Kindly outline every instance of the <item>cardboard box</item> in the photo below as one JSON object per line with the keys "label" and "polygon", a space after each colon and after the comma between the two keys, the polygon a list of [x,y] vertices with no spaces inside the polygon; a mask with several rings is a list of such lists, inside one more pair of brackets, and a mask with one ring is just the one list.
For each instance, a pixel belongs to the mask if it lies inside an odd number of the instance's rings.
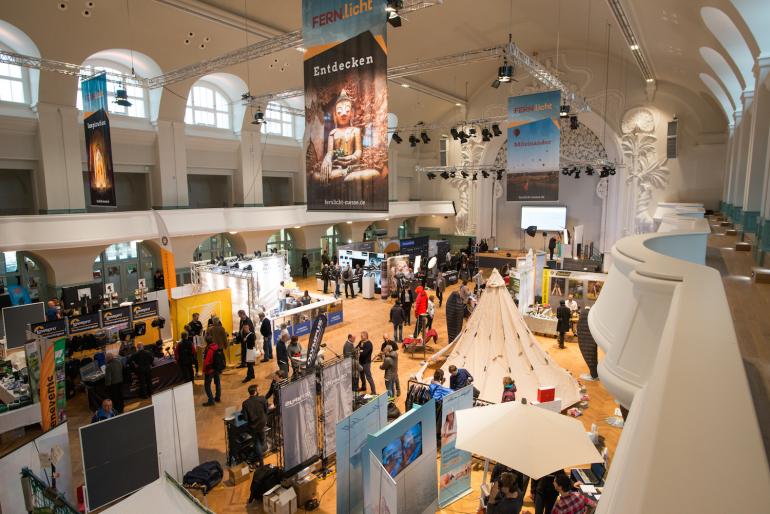
{"label": "cardboard box", "polygon": [[228,479],[231,485],[236,485],[241,483],[247,480],[250,476],[250,469],[246,463],[242,463],[232,466],[227,467],[228,474]]}
{"label": "cardboard box", "polygon": [[553,401],[555,398],[555,387],[551,386],[542,386],[538,388],[537,399],[538,403],[544,403]]}
{"label": "cardboard box", "polygon": [[272,514],[294,514],[297,510],[297,498],[293,488],[286,489],[279,484],[263,495],[263,508],[265,512]]}

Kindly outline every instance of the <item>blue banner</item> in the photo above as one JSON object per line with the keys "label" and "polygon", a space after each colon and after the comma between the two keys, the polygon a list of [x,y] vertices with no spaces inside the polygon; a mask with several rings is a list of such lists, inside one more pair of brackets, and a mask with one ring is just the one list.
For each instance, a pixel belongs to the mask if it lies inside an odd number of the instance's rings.
{"label": "blue banner", "polygon": [[473,407],[473,386],[470,385],[443,398],[442,407],[441,434],[441,459],[439,483],[439,504],[442,508],[471,492],[471,467],[472,453],[455,448],[457,428],[455,411]]}
{"label": "blue banner", "polygon": [[558,201],[558,195],[560,160],[560,113],[561,91],[553,91],[510,97],[508,106],[507,155],[508,168],[507,183],[507,201]]}
{"label": "blue banner", "polygon": [[101,73],[90,78],[86,79],[81,82],[81,88],[84,118],[99,110],[108,111],[108,98],[106,78],[106,73]]}
{"label": "blue banner", "polygon": [[364,453],[367,443],[367,436],[377,432],[387,424],[387,394],[381,394],[338,423],[336,427],[337,499],[336,512],[356,514],[364,512],[364,501],[363,460],[367,457]]}
{"label": "blue banner", "polygon": [[338,311],[334,312],[329,312],[328,315],[328,326],[334,325],[342,322],[343,320],[343,311]]}

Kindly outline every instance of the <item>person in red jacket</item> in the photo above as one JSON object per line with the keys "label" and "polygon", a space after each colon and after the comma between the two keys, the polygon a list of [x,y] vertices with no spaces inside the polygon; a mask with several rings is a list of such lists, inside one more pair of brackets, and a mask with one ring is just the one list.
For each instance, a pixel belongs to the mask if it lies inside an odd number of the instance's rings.
{"label": "person in red jacket", "polygon": [[[221,389],[220,374],[223,369],[222,362],[224,356],[221,352],[219,358],[216,357],[220,347],[214,342],[210,335],[206,335],[206,344],[203,355],[203,371],[205,376],[204,387],[208,400],[203,406],[211,406],[220,401],[221,393]],[[216,395],[212,394],[211,383],[213,380],[216,390]]]}
{"label": "person in red jacket", "polygon": [[414,309],[416,322],[415,325],[413,337],[416,338],[421,331],[426,321],[427,315],[427,310],[428,298],[427,294],[422,286],[418,286],[415,290],[417,296],[414,303]]}

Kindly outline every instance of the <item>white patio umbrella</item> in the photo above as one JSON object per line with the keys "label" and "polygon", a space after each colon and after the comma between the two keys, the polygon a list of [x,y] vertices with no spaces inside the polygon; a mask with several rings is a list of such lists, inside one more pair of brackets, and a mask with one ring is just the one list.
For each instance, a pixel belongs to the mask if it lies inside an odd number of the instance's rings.
{"label": "white patio umbrella", "polygon": [[604,461],[579,420],[532,405],[525,405],[518,402],[509,402],[487,406],[456,411],[457,425],[456,447],[503,464],[536,479],[558,470],[578,465]]}

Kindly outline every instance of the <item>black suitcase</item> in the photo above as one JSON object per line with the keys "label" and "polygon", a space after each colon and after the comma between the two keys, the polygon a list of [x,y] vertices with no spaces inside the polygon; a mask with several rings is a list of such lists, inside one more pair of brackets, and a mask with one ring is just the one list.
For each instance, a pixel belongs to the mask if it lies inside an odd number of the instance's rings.
{"label": "black suitcase", "polygon": [[205,486],[207,493],[222,481],[223,477],[223,469],[219,462],[215,461],[208,461],[197,466],[183,476],[183,485],[188,486],[198,485],[199,486]]}
{"label": "black suitcase", "polygon": [[261,501],[263,495],[268,491],[280,483],[282,474],[280,469],[271,465],[266,465],[256,469],[253,474],[252,481],[250,487],[250,496],[247,503],[250,503],[255,500]]}

